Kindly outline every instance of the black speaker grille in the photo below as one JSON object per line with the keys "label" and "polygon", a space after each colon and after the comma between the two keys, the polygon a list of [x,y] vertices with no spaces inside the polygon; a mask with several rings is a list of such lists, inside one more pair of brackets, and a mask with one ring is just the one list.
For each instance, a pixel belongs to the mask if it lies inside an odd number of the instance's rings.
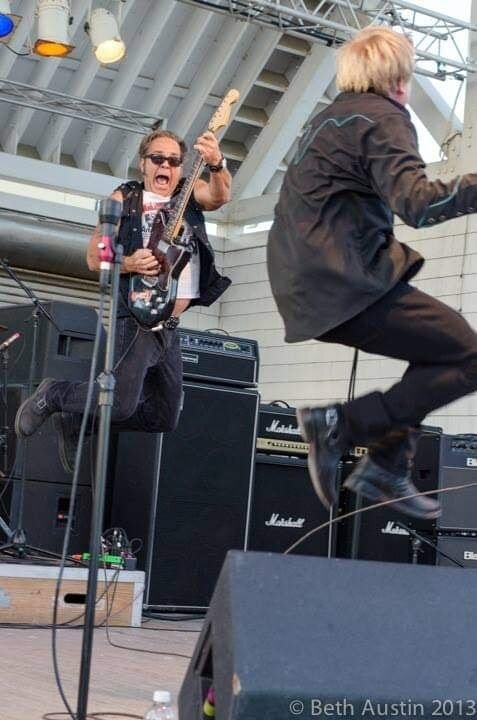
{"label": "black speaker grille", "polygon": [[137,536],[143,540],[144,548],[139,558],[148,575],[145,601],[151,607],[207,608],[221,566],[228,549],[244,549],[247,527],[259,397],[256,391],[187,382],[184,386],[185,396],[184,407],[177,430],[168,434],[122,433],[118,442],[118,460],[113,502],[112,524],[124,527],[130,537]]}
{"label": "black speaker grille", "polygon": [[[308,473],[306,460],[294,458],[276,457],[257,453],[256,459],[247,550],[283,552],[312,529],[329,521],[329,514],[324,508],[313,489]],[[295,552],[299,554],[318,555],[327,556],[329,536],[327,527],[310,537],[298,546]]]}

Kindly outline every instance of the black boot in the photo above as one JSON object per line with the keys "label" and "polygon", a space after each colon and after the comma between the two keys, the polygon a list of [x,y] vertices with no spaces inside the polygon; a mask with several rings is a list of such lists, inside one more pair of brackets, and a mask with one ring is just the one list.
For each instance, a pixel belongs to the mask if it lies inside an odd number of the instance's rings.
{"label": "black boot", "polygon": [[49,416],[55,412],[55,408],[48,401],[48,394],[57,381],[50,378],[45,378],[39,385],[36,391],[20,405],[15,418],[15,431],[18,438],[25,438],[33,435],[46,420]]}
{"label": "black boot", "polygon": [[328,509],[336,502],[338,493],[337,484],[337,469],[342,456],[348,448],[348,443],[345,435],[344,422],[340,404],[326,407],[305,407],[297,409],[297,419],[302,437],[309,443],[308,466],[311,479],[316,492],[322,503]]}
{"label": "black boot", "polygon": [[390,507],[412,516],[427,519],[437,518],[441,512],[439,503],[434,499],[420,495],[418,490],[412,481],[410,471],[403,475],[396,474],[377,465],[367,454],[360,461],[344,483],[344,487],[375,502],[394,500]]}

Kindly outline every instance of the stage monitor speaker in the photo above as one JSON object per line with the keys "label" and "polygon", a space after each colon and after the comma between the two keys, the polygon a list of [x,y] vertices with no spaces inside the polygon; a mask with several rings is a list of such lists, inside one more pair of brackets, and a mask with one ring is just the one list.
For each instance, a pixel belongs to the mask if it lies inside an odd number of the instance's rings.
{"label": "stage monitor speaker", "polygon": [[[418,520],[388,507],[383,507],[360,513],[339,523],[337,534],[337,556],[358,559],[407,563],[411,562],[427,564],[435,564],[435,550],[423,541],[413,544],[413,537],[405,527],[420,533],[425,540],[434,541],[435,521]],[[413,479],[417,487],[422,491],[431,490],[439,486],[439,454],[442,434],[434,432],[424,432],[418,442],[413,472]],[[362,499],[345,489],[340,494],[340,514],[368,508],[373,502]],[[342,478],[343,482],[360,458],[356,457],[344,463]]]}
{"label": "stage monitor speaker", "polygon": [[187,610],[202,610],[207,607],[227,551],[232,548],[244,549],[246,539],[259,397],[258,391],[186,382],[184,405],[177,430],[163,435],[150,433],[121,433],[118,439],[116,475],[113,495],[111,524],[123,527],[130,538],[139,537],[143,542],[143,548],[138,557],[140,565],[147,572],[145,602],[148,607]]}
{"label": "stage monitor speaker", "polygon": [[[63,380],[88,380],[91,357],[97,320],[97,314],[93,308],[83,305],[57,301],[49,301],[42,304],[50,313],[59,329],[54,326],[42,313],[39,314],[38,337],[36,360],[34,371],[34,382],[38,383],[45,377],[51,377]],[[33,306],[23,304],[0,307],[0,324],[7,326],[8,330],[2,340],[15,332],[20,332],[23,337],[9,348],[10,360],[8,367],[8,380],[11,384],[28,382],[33,345]]]}
{"label": "stage monitor speaker", "polygon": [[[439,483],[441,488],[458,486],[477,482],[477,435],[443,435],[441,445]],[[442,513],[437,522],[439,529],[466,530],[477,530],[477,485],[471,487],[454,491],[441,493],[440,498],[442,509]]]}
{"label": "stage monitor speaker", "polygon": [[229,553],[179,695],[179,720],[196,720],[201,717],[201,705],[211,683],[216,693],[216,717],[231,720],[275,720],[294,717],[403,718],[461,717],[464,707],[470,714],[475,705],[475,652],[477,633],[472,624],[477,590],[477,574],[449,568],[405,565],[255,553]]}
{"label": "stage monitor speaker", "polygon": [[[298,458],[257,453],[256,457],[247,549],[257,551],[283,552],[310,530],[327,522],[331,518],[317,497],[310,480],[306,460]],[[294,552],[307,555],[330,556],[334,555],[334,534],[326,528],[314,534],[298,546]],[[329,527],[334,530],[335,524]]]}
{"label": "stage monitor speaker", "polygon": [[[17,478],[21,476],[24,453],[26,452],[26,459],[25,478],[34,481],[50,482],[67,484],[71,483],[72,475],[65,472],[59,459],[56,434],[51,416],[30,439],[29,437],[25,451],[25,441],[19,441],[15,435],[14,426],[15,415],[20,405],[27,396],[27,389],[25,385],[9,385],[7,395],[8,417],[7,448],[7,468],[6,475]],[[86,437],[81,464],[79,479],[79,485],[91,485],[91,478],[95,463],[93,441],[91,437]],[[0,451],[0,467],[3,471],[3,453]],[[0,419],[3,412],[0,408]]]}
{"label": "stage monitor speaker", "polygon": [[[24,490],[22,528],[26,531],[27,543],[31,546],[61,554],[63,545],[65,529],[69,517],[71,485],[60,483],[31,481],[26,480]],[[69,551],[70,554],[86,552],[89,547],[91,504],[91,487],[78,486]],[[18,515],[20,498],[20,480],[13,479],[9,481],[0,480],[0,515],[12,528],[16,528],[14,520]],[[2,537],[2,543],[7,542],[8,538]]]}

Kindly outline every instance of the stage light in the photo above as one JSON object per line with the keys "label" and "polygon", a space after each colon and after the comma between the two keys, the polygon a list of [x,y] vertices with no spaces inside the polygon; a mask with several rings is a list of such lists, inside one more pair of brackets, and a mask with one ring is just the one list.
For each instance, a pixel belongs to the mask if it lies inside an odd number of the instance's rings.
{"label": "stage light", "polygon": [[38,20],[38,38],[35,43],[34,50],[38,55],[49,57],[62,57],[67,55],[72,51],[74,47],[70,42],[69,34],[70,16],[70,9],[69,0],[38,0],[37,10]]}
{"label": "stage light", "polygon": [[3,38],[7,36],[13,31],[15,24],[12,18],[10,10],[10,4],[9,0],[0,0],[0,38]]}
{"label": "stage light", "polygon": [[97,59],[101,64],[109,64],[117,62],[123,58],[126,51],[126,47],[120,36],[117,19],[110,11],[104,8],[98,8],[92,11],[89,23],[85,28],[90,37],[94,52]]}

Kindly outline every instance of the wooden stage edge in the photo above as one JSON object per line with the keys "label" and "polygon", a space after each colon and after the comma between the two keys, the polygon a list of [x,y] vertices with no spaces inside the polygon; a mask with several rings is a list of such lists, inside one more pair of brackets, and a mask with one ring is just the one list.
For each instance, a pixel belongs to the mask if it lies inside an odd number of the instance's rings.
{"label": "wooden stage edge", "polygon": [[[0,623],[16,623],[36,625],[50,624],[52,620],[55,592],[59,571],[58,565],[20,564],[6,562],[0,564]],[[126,625],[136,627],[141,625],[142,608],[145,577],[143,571],[129,571],[110,569],[100,569],[98,573],[98,581],[95,623],[100,624],[105,621],[108,614],[108,625]],[[87,568],[79,567],[67,567],[64,571],[59,599],[57,623],[83,624],[87,579]]]}

